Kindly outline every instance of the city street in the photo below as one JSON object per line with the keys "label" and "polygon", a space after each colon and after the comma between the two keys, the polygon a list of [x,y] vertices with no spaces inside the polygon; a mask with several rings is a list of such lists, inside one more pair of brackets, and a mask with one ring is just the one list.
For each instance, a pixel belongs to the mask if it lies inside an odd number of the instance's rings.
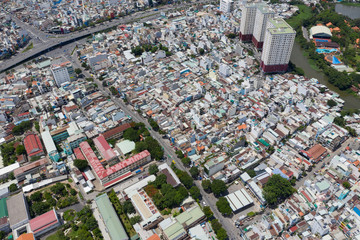
{"label": "city street", "polygon": [[[39,44],[30,50],[23,53],[21,52],[4,61],[0,62],[0,73],[4,71],[8,70],[17,65],[27,61],[45,52],[46,50],[56,48],[62,45],[63,46],[70,43],[71,41],[83,38],[92,34],[98,32],[114,27],[121,24],[125,24],[135,22],[146,22],[160,17],[161,12],[166,12],[164,13],[173,12],[194,5],[194,3],[188,4],[183,4],[178,7],[174,7],[173,5],[166,5],[158,7],[158,11],[148,10],[129,15],[107,22],[102,25],[99,24],[94,27],[89,27],[83,30],[67,34],[48,34],[39,30],[34,27],[22,22],[18,19],[14,17],[14,21],[21,27],[29,31],[34,38],[38,37],[43,43]],[[212,1],[207,0],[197,2],[197,4],[205,4]]]}
{"label": "city street", "polygon": [[[148,121],[139,115],[138,112],[129,109],[129,105],[126,105],[122,100],[111,95],[110,91],[102,86],[102,82],[95,78],[94,80],[98,87],[101,92],[106,96],[110,96],[114,103],[123,110],[125,114],[131,116],[134,121],[144,123],[147,128],[150,129],[149,131],[152,137],[160,143],[164,150],[164,154],[167,158],[167,162],[170,166],[174,159],[176,167],[183,171],[186,171],[189,175],[189,171],[181,164],[180,158],[179,160],[173,149],[170,145],[168,141],[163,139],[161,135],[157,132],[153,131]],[[230,240],[240,239],[240,230],[235,227],[234,223],[231,218],[227,218],[222,216],[217,209],[216,204],[217,199],[212,194],[208,194],[202,189],[200,181],[195,181],[196,186],[200,189],[201,194],[203,197],[202,202],[205,202],[208,207],[209,205],[214,214],[214,216],[223,226],[227,232]],[[90,73],[84,70],[81,66],[81,64],[75,54],[70,58],[66,58],[74,63],[74,68],[81,68],[86,78],[90,78],[91,77]]]}
{"label": "city street", "polygon": [[[316,164],[316,165],[312,170],[311,172],[307,173],[307,175],[296,182],[295,188],[298,189],[304,185],[305,180],[315,177],[315,173],[322,169],[323,168],[323,164],[329,164],[329,163],[333,157],[337,155],[342,151],[353,141],[354,141],[354,138],[351,137],[345,141],[341,146],[340,148],[333,152],[332,152],[326,157],[323,160]],[[271,212],[271,209],[267,208],[266,209],[264,213],[260,215],[256,215],[252,220],[246,222],[245,226],[241,227],[243,228],[246,226],[248,226],[259,220],[260,220],[263,215]]]}

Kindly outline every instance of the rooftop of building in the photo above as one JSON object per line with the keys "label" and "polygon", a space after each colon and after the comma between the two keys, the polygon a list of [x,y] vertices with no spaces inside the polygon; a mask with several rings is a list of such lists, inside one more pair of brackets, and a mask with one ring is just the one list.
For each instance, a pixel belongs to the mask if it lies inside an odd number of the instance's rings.
{"label": "rooftop of building", "polygon": [[113,207],[107,195],[108,194],[103,194],[95,198],[95,200],[96,204],[101,215],[104,223],[112,240],[127,240],[129,239],[124,228]]}

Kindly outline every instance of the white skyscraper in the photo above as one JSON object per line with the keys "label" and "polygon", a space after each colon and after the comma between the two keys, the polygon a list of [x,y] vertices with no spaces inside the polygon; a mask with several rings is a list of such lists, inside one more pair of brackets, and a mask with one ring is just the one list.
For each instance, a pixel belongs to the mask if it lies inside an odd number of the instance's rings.
{"label": "white skyscraper", "polygon": [[53,75],[57,86],[60,87],[61,85],[62,84],[66,82],[70,82],[70,78],[66,65],[65,66],[61,65],[53,65],[51,69],[51,71]]}
{"label": "white skyscraper", "polygon": [[232,11],[233,7],[233,1],[231,0],[221,0],[220,3],[220,11],[224,13],[230,13]]}
{"label": "white skyscraper", "polygon": [[276,72],[283,72],[287,70],[295,38],[296,33],[291,26],[286,23],[282,18],[276,18],[268,19],[267,23],[266,30],[263,47],[261,58],[261,65],[262,69],[265,73]]}
{"label": "white skyscraper", "polygon": [[254,26],[252,41],[257,49],[262,49],[263,45],[264,38],[266,30],[267,22],[268,19],[275,17],[275,12],[267,5],[263,4],[259,4],[257,5],[256,16]]}
{"label": "white skyscraper", "polygon": [[248,3],[250,4],[246,4],[242,9],[242,13],[240,25],[240,37],[241,41],[251,41],[253,33],[255,21],[257,7],[257,3]]}

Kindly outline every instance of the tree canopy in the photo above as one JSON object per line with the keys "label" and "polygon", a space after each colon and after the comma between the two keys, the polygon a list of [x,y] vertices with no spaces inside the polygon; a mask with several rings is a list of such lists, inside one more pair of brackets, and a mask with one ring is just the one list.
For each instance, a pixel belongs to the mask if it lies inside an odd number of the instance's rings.
{"label": "tree canopy", "polygon": [[192,198],[195,199],[195,200],[200,198],[201,196],[200,189],[196,186],[192,186],[189,190],[189,192]]}
{"label": "tree canopy", "polygon": [[149,167],[149,174],[154,175],[159,172],[158,166],[155,164],[151,164]]}
{"label": "tree canopy", "polygon": [[225,183],[222,180],[216,179],[212,182],[211,186],[211,190],[214,194],[215,196],[219,196],[223,194],[227,191],[227,187]]}
{"label": "tree canopy", "polygon": [[211,191],[211,181],[209,180],[203,180],[201,184],[205,192],[210,193]]}
{"label": "tree canopy", "polygon": [[25,121],[21,122],[19,125],[15,126],[12,130],[12,133],[15,135],[21,135],[26,131],[31,129],[32,127],[32,122],[30,121]]}
{"label": "tree canopy", "polygon": [[210,207],[209,206],[205,206],[204,208],[203,206],[203,211],[208,220],[212,218],[213,216],[213,212],[212,212]]}
{"label": "tree canopy", "polygon": [[284,178],[282,178],[279,174],[275,174],[270,177],[268,181],[263,188],[263,195],[269,206],[273,207],[287,199],[287,198],[293,194],[296,190],[292,187],[290,182]]}
{"label": "tree canopy", "polygon": [[76,159],[74,161],[74,166],[77,167],[80,171],[84,171],[88,166],[88,162],[86,160]]}
{"label": "tree canopy", "polygon": [[188,189],[190,189],[193,185],[193,181],[192,177],[188,176],[190,175],[185,172],[186,171],[177,170],[176,173],[180,180],[183,185]]}
{"label": "tree canopy", "polygon": [[230,215],[232,212],[232,210],[227,199],[224,197],[220,197],[218,201],[216,203],[217,209],[218,207],[219,212],[225,215]]}
{"label": "tree canopy", "polygon": [[189,169],[191,176],[195,179],[197,179],[199,175],[199,172],[198,167],[192,166],[194,167],[190,168],[190,171]]}
{"label": "tree canopy", "polygon": [[22,145],[18,145],[16,148],[16,154],[19,155],[26,154],[26,150],[24,146]]}

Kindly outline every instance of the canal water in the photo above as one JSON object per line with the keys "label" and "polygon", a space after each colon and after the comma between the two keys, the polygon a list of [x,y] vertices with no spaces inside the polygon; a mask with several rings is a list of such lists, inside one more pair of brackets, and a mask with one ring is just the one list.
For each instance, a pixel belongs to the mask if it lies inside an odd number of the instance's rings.
{"label": "canal water", "polygon": [[335,11],[340,14],[350,17],[351,19],[355,19],[360,18],[360,7],[356,6],[346,5],[340,4],[336,4],[335,7]]}
{"label": "canal water", "polygon": [[300,46],[296,41],[294,44],[290,60],[297,66],[303,69],[305,73],[305,76],[309,78],[317,78],[320,83],[325,85],[331,90],[337,92],[340,96],[345,102],[344,108],[349,109],[349,108],[356,109],[360,109],[360,98],[355,97],[352,95],[344,91],[342,91],[332,85],[327,81],[327,77],[324,75],[322,71],[317,71],[312,68],[309,63],[307,57],[303,56],[303,51]]}

